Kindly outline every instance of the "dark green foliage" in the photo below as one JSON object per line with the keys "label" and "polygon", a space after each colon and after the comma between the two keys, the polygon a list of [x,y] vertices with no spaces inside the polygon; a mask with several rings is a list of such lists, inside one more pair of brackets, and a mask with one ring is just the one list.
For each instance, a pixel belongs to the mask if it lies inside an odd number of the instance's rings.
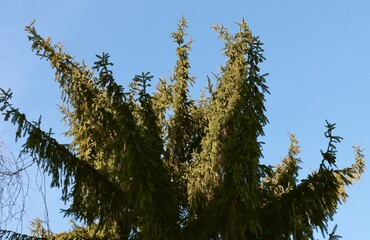
{"label": "dark green foliage", "polygon": [[0,239],[17,240],[44,240],[47,238],[42,238],[29,236],[24,234],[20,234],[12,231],[3,230],[0,230]]}
{"label": "dark green foliage", "polygon": [[[52,45],[49,38],[45,39],[38,35],[33,25],[26,27],[33,49],[37,55],[49,61],[56,72],[56,80],[61,87],[63,103],[61,111],[69,128],[67,135],[74,139],[70,145],[59,144],[50,131],[46,132],[41,129],[41,121],[32,122],[10,103],[12,92],[2,90],[0,101],[5,121],[9,120],[17,127],[16,140],[22,137],[26,138],[23,148],[45,172],[52,177],[51,187],[62,188],[62,200],[72,202],[64,214],[87,223],[84,227],[75,226],[72,232],[51,235],[56,239],[86,238],[153,239],[313,239],[313,230],[318,228],[327,235],[327,222],[333,218],[339,203],[347,198],[344,187],[360,177],[365,168],[361,149],[356,148],[355,162],[350,168],[340,169],[336,167],[336,145],[342,138],[332,135],[336,125],[327,122],[326,136],[329,142],[319,168],[302,181],[297,180],[301,161],[297,156],[300,151],[296,137],[292,135],[288,154],[277,167],[262,165],[262,144],[259,140],[268,121],[265,115],[265,94],[269,92],[265,80],[266,74],[261,74],[259,64],[264,60],[262,44],[258,38],[252,35],[244,19],[239,25],[239,32],[232,36],[222,25],[214,27],[225,44],[223,52],[227,59],[215,84],[209,79],[209,95],[203,94],[200,100],[192,100],[188,88],[195,82],[190,73],[189,55],[191,41],[185,42],[187,22],[183,17],[172,37],[177,45],[176,52],[178,58],[170,84],[161,78],[153,95],[148,91],[153,77],[149,72],[135,76],[128,91],[115,82],[108,54],[103,53],[94,64],[92,71],[83,63],[78,63],[58,45]],[[338,238],[333,232],[329,237]],[[2,234],[14,234],[2,230]]]}

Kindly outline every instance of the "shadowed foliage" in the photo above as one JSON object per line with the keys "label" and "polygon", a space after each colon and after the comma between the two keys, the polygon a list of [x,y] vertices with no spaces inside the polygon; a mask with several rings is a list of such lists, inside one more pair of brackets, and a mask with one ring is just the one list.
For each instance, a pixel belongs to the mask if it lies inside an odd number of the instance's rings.
{"label": "shadowed foliage", "polygon": [[[355,148],[355,164],[342,170],[336,167],[336,145],[342,139],[332,134],[336,124],[326,123],[328,146],[318,161],[318,169],[301,180],[298,179],[300,149],[294,135],[290,135],[291,143],[287,156],[275,167],[262,164],[262,144],[259,140],[268,121],[265,115],[265,94],[269,93],[265,80],[266,74],[261,74],[259,64],[264,61],[262,45],[258,37],[254,37],[244,19],[238,25],[239,31],[232,35],[225,27],[216,25],[214,29],[225,44],[222,53],[228,58],[214,81],[208,79],[210,83],[206,93],[198,100],[190,98],[189,89],[195,79],[190,72],[189,53],[191,49],[191,40],[186,40],[187,21],[183,18],[179,22],[177,31],[171,35],[177,45],[176,52],[178,58],[170,81],[160,79],[155,92],[149,92],[152,77],[149,72],[135,76],[127,91],[114,80],[108,53],[100,55],[91,70],[84,63],[77,62],[57,44],[53,45],[50,38],[44,38],[39,35],[32,24],[26,27],[33,49],[37,56],[47,60],[56,71],[55,78],[62,92],[63,105],[60,109],[69,128],[67,135],[73,139],[70,145],[60,144],[52,135],[51,131],[42,130],[40,121],[32,122],[18,109],[11,104],[11,91],[1,90],[0,107],[6,121],[10,121],[17,127],[16,138],[26,138],[23,149],[44,172],[52,177],[51,186],[61,188],[63,201],[71,203],[64,215],[83,222],[84,226],[74,226],[72,232],[55,234],[44,229],[39,221],[34,223],[38,230],[33,232],[34,237],[19,235],[23,239],[47,238],[52,239],[287,239],[313,239],[313,231],[318,228],[327,235],[327,224],[332,218],[341,202],[347,198],[344,187],[359,179],[365,167],[361,148]],[[17,234],[3,229],[0,234],[16,240]]]}

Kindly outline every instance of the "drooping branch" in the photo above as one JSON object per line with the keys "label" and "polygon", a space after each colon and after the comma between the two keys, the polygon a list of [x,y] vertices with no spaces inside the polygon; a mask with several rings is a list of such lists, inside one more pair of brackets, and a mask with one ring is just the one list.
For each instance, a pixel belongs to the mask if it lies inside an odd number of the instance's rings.
{"label": "drooping branch", "polygon": [[[277,165],[272,173],[267,176],[263,181],[262,187],[265,197],[262,209],[262,215],[271,214],[271,219],[266,219],[262,218],[263,225],[266,226],[263,232],[265,240],[276,236],[279,232],[281,240],[293,234],[295,240],[305,238],[313,239],[313,228],[308,226],[314,226],[319,228],[324,235],[328,233],[327,224],[333,217],[340,203],[346,200],[347,196],[345,191],[345,187],[353,183],[354,180],[359,180],[361,175],[365,169],[364,156],[360,148],[355,148],[355,162],[352,166],[342,169],[333,169],[330,164],[329,167],[325,166],[321,162],[319,170],[312,173],[306,178],[298,182],[297,178],[300,160],[296,157],[300,150],[297,144],[297,140],[291,135],[291,146],[287,157],[283,160],[282,164]],[[328,141],[328,149],[336,149],[334,144],[339,142],[333,142],[331,137],[334,124],[327,123],[328,130],[331,134],[326,134]]]}
{"label": "drooping branch", "polygon": [[[167,171],[161,159],[161,155],[163,151],[162,140],[150,142],[141,127],[140,119],[135,113],[137,106],[132,97],[126,99],[121,87],[114,82],[109,66],[109,55],[103,53],[99,58],[94,69],[100,71],[99,78],[95,78],[84,64],[75,63],[70,55],[63,52],[60,45],[51,46],[51,39],[42,39],[31,24],[26,29],[30,34],[29,38],[33,43],[32,47],[41,58],[46,58],[56,70],[56,76],[64,95],[64,101],[72,106],[62,108],[70,128],[69,135],[73,137],[72,149],[74,154],[64,146],[59,144],[47,133],[41,131],[39,122],[33,124],[33,128],[26,130],[28,137],[24,150],[34,155],[34,159],[49,173],[53,176],[52,186],[62,186],[63,200],[72,200],[72,206],[66,211],[66,215],[72,215],[80,219],[86,220],[91,223],[98,218],[100,223],[109,224],[106,220],[112,219],[122,225],[126,235],[138,229],[154,238],[159,238],[169,232],[177,232],[176,224],[178,215],[175,201],[173,200]],[[25,120],[25,115],[20,113],[15,109],[10,109],[5,117],[18,119],[21,126],[17,132],[17,138],[23,133],[22,127],[28,128],[30,123]],[[108,203],[106,208],[99,202],[106,202],[103,198],[109,198],[108,202],[116,204],[121,206],[113,211]],[[149,125],[158,127],[156,117],[151,116]],[[103,176],[93,176],[89,172],[89,166]],[[53,160],[46,163],[38,159]],[[160,137],[160,132],[153,129],[155,133]],[[120,190],[111,189],[112,184]],[[101,191],[96,185],[106,188]],[[109,190],[112,194],[101,194]],[[71,192],[68,192],[68,186],[72,186]],[[49,158],[49,153],[57,155]],[[167,203],[158,199],[167,199]],[[82,177],[91,184],[86,184]],[[148,109],[142,106],[145,113]],[[119,194],[124,189],[124,195]],[[141,217],[136,217],[138,211]],[[106,182],[111,182],[105,186]]]}
{"label": "drooping branch", "polygon": [[25,234],[20,234],[16,232],[8,230],[0,230],[0,237],[1,239],[16,240],[47,240],[46,238],[42,238],[30,236]]}
{"label": "drooping branch", "polygon": [[[25,115],[21,113],[10,104],[8,101],[12,94],[1,89],[0,101],[3,105],[0,109],[5,112],[5,120],[11,119],[11,122],[19,128],[16,134],[17,139],[22,136],[27,137],[26,143],[23,146],[22,152],[29,154],[43,171],[52,176],[51,187],[62,187],[62,201],[72,200],[72,205],[66,212],[67,215],[75,215],[78,219],[93,222],[97,217],[101,220],[115,219],[120,220],[125,212],[124,205],[119,203],[116,199],[126,199],[126,194],[117,183],[111,182],[110,179],[101,172],[97,170],[87,162],[78,158],[63,145],[58,143],[57,140],[51,137],[51,132],[44,132],[40,127],[40,122],[31,122],[27,120]],[[85,200],[84,195],[86,191],[93,192],[91,201],[95,203],[96,208],[92,208]],[[87,206],[85,208],[80,206]],[[120,209],[123,211],[116,211]]]}

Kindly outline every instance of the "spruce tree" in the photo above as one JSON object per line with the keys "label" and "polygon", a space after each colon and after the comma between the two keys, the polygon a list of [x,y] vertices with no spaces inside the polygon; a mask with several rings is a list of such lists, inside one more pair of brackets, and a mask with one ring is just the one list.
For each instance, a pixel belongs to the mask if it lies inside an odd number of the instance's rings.
{"label": "spruce tree", "polygon": [[69,128],[67,135],[73,139],[70,145],[60,144],[50,132],[42,129],[40,120],[35,122],[28,120],[25,114],[11,104],[12,91],[1,89],[0,104],[4,119],[17,126],[16,139],[25,138],[22,152],[27,153],[44,172],[52,177],[51,186],[61,188],[63,201],[71,204],[64,215],[85,223],[86,227],[74,226],[74,230],[68,233],[53,234],[45,230],[33,231],[33,237],[1,229],[0,235],[15,239],[71,239],[80,237],[95,239],[313,239],[313,231],[318,228],[326,235],[328,221],[332,219],[340,203],[347,198],[344,187],[359,179],[364,170],[364,157],[361,148],[355,148],[355,164],[342,170],[336,167],[336,145],[342,139],[332,133],[336,125],[326,122],[328,144],[317,170],[301,180],[297,177],[301,161],[298,157],[300,150],[295,135],[291,135],[291,143],[287,156],[275,167],[263,164],[262,145],[259,138],[264,135],[263,127],[268,123],[265,113],[265,94],[269,93],[264,74],[260,73],[260,64],[264,59],[261,40],[253,35],[244,19],[238,24],[239,30],[235,35],[222,26],[213,27],[225,44],[223,50],[227,60],[213,83],[209,78],[209,85],[199,101],[192,99],[189,91],[195,79],[190,72],[189,54],[191,49],[191,40],[186,40],[187,21],[183,17],[172,37],[177,46],[176,53],[178,58],[170,81],[160,79],[155,92],[149,93],[152,77],[149,72],[136,75],[126,90],[114,80],[108,53],[97,55],[97,60],[91,69],[83,63],[78,62],[58,44],[53,45],[50,38],[43,38],[37,33],[33,24],[26,27],[35,54],[50,62],[61,90],[63,105],[60,109]]}

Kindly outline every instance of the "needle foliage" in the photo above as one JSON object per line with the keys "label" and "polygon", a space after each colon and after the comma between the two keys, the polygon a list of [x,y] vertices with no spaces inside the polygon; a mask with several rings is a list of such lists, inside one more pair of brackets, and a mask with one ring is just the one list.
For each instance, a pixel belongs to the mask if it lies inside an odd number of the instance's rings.
{"label": "needle foliage", "polygon": [[23,149],[44,172],[51,176],[51,187],[61,188],[63,201],[70,204],[64,215],[86,223],[83,227],[76,225],[71,232],[54,234],[49,231],[36,231],[33,237],[2,230],[0,235],[11,238],[88,239],[302,239],[313,239],[313,231],[318,228],[326,235],[328,221],[332,219],[340,203],[347,198],[344,187],[359,179],[365,167],[361,148],[355,148],[355,161],[353,165],[343,169],[336,168],[336,145],[342,139],[332,134],[336,124],[327,123],[328,146],[318,161],[318,170],[312,172],[306,178],[298,177],[301,161],[298,156],[300,149],[295,136],[291,135],[291,144],[286,157],[276,166],[263,165],[262,144],[259,140],[268,121],[265,115],[265,94],[269,93],[264,74],[260,73],[260,64],[264,60],[261,40],[252,34],[244,19],[238,25],[239,31],[233,35],[224,26],[215,26],[214,30],[224,42],[223,54],[227,58],[215,80],[209,80],[207,91],[199,100],[192,99],[189,90],[195,79],[190,72],[189,54],[192,42],[186,36],[187,21],[183,18],[179,22],[177,31],[171,35],[176,46],[177,59],[171,80],[160,79],[154,93],[149,92],[152,77],[149,72],[136,75],[126,90],[114,80],[109,54],[98,55],[93,67],[89,68],[84,62],[78,62],[58,44],[52,44],[51,39],[42,37],[37,33],[33,24],[25,28],[37,56],[48,61],[55,72],[55,79],[61,88],[63,105],[60,109],[69,128],[67,134],[73,141],[68,145],[60,144],[50,131],[43,130],[40,121],[33,122],[27,119],[25,114],[11,104],[12,91],[1,90],[0,107],[5,119],[16,126],[16,139],[25,138]]}

